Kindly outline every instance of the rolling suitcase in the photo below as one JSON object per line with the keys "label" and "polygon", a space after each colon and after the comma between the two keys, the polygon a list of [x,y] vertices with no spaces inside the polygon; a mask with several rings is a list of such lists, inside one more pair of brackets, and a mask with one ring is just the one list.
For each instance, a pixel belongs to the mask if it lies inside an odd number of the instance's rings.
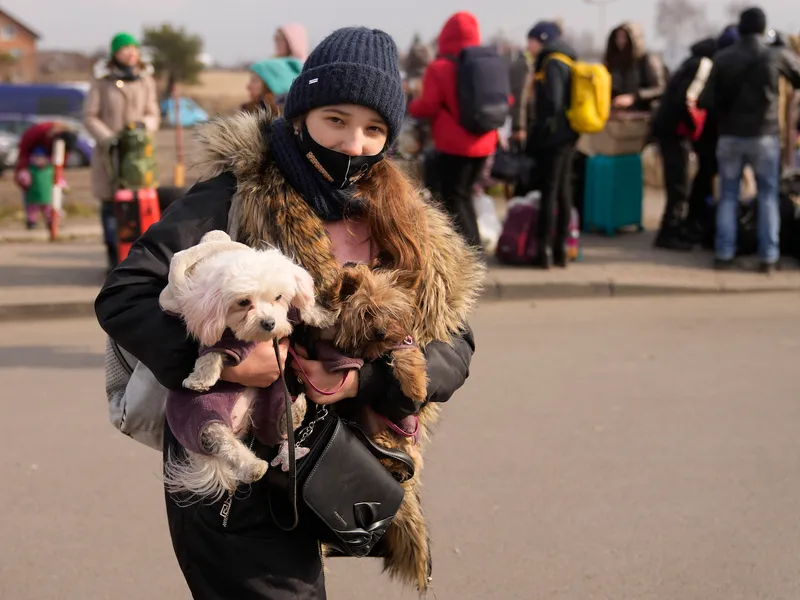
{"label": "rolling suitcase", "polygon": [[640,232],[642,228],[643,194],[643,173],[641,156],[637,154],[614,156],[593,155],[587,159],[583,217],[583,231],[600,231],[611,237],[621,228],[635,226]]}

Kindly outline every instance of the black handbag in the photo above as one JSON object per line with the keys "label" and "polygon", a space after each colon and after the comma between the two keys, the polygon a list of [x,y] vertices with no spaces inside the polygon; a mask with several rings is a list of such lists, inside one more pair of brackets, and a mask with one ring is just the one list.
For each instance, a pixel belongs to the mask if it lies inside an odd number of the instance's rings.
{"label": "black handbag", "polygon": [[493,161],[491,177],[514,187],[514,196],[523,196],[537,188],[536,179],[537,173],[535,160],[520,148],[519,144],[513,143],[508,151],[498,147]]}
{"label": "black handbag", "polygon": [[[309,448],[310,452],[297,463],[295,453],[296,444],[291,422],[291,397],[279,359],[280,376],[283,386],[289,455],[289,471],[284,472],[276,468],[269,469],[265,477],[270,484],[269,501],[271,514],[278,527],[286,531],[294,530],[301,523],[312,531],[321,542],[347,556],[366,557],[388,529],[404,498],[404,489],[376,457],[385,457],[400,461],[407,466],[407,476],[413,476],[413,463],[407,454],[382,448],[375,445],[357,424],[342,419],[327,407],[309,402],[309,408],[304,425],[297,433],[297,444]],[[274,346],[277,355],[278,349],[276,340]]]}
{"label": "black handbag", "polygon": [[520,145],[516,143],[512,143],[508,149],[498,146],[495,153],[491,171],[491,177],[497,180],[516,185],[520,180],[530,178],[530,173],[534,167],[534,161],[524,153]]}

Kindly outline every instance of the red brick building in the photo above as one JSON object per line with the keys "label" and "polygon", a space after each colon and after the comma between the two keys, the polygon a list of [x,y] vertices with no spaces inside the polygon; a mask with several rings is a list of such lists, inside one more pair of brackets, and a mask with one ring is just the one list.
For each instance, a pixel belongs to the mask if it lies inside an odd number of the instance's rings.
{"label": "red brick building", "polygon": [[33,82],[36,78],[37,73],[36,54],[36,44],[40,37],[37,33],[8,13],[0,8],[0,80],[8,82]]}

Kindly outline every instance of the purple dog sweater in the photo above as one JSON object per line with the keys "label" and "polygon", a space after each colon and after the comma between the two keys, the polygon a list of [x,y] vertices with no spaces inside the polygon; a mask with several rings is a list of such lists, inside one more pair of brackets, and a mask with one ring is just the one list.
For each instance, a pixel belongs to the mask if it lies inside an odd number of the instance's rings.
{"label": "purple dog sweater", "polygon": [[[166,406],[166,416],[170,429],[182,446],[192,453],[209,454],[202,446],[201,433],[209,424],[220,423],[232,427],[231,413],[237,399],[245,389],[243,385],[220,380],[208,392],[197,392],[189,389],[169,390]],[[255,436],[263,445],[274,446],[280,444],[284,439],[279,433],[279,422],[284,418],[285,406],[283,386],[279,380],[268,387],[260,389],[251,416]],[[221,340],[213,346],[200,348],[200,356],[213,352],[225,353],[227,364],[235,366],[245,360],[256,344],[241,341],[235,338],[232,332],[226,331]],[[344,356],[335,346],[326,342],[317,342],[318,358],[330,372],[361,368],[363,361]]]}

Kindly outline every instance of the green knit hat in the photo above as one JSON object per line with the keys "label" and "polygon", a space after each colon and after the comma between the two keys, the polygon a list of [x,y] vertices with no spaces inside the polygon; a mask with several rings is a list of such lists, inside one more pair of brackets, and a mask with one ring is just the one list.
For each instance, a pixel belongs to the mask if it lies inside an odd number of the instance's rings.
{"label": "green knit hat", "polygon": [[112,57],[121,49],[127,46],[139,46],[139,41],[131,34],[122,32],[115,35],[112,40],[110,48]]}
{"label": "green knit hat", "polygon": [[272,93],[278,96],[284,95],[288,93],[292,83],[302,70],[303,63],[299,59],[290,57],[284,58],[273,58],[254,63],[250,70],[258,76],[268,87]]}

